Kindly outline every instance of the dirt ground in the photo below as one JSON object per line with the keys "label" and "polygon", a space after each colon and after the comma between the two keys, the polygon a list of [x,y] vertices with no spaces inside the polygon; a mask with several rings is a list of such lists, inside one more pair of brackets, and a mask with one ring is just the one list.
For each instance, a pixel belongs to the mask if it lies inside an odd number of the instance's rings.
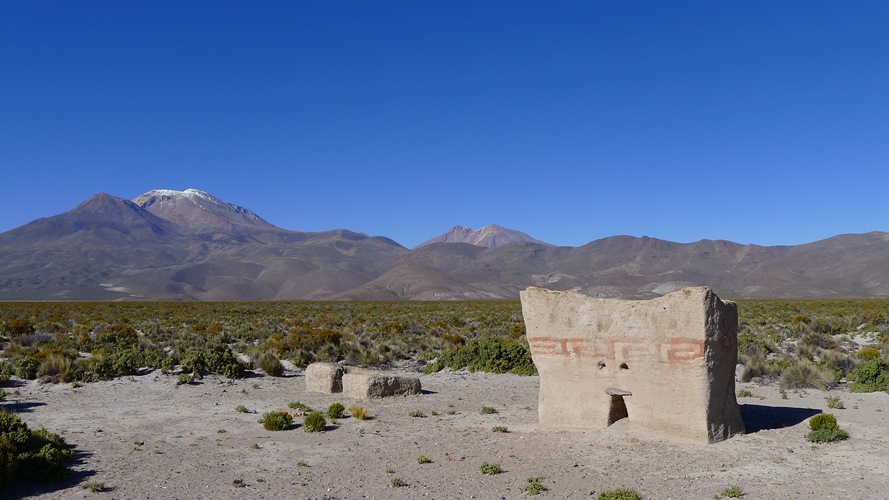
{"label": "dirt ground", "polygon": [[[196,385],[176,386],[176,377],[158,372],[78,387],[22,382],[10,389],[7,408],[18,413],[31,428],[44,427],[63,436],[76,450],[73,479],[59,484],[26,484],[0,493],[11,498],[168,498],[191,499],[262,498],[405,498],[479,499],[524,498],[521,489],[533,476],[549,489],[538,498],[589,498],[606,489],[629,487],[652,499],[713,499],[730,486],[739,486],[747,499],[889,498],[889,427],[885,420],[889,404],[887,393],[853,394],[844,390],[792,392],[782,399],[777,387],[739,383],[755,395],[739,399],[748,433],[711,446],[662,436],[634,425],[631,417],[602,430],[573,431],[540,429],[536,424],[539,378],[451,371],[421,376],[423,395],[360,401],[306,391],[302,371],[291,371],[284,379],[258,375],[235,381],[209,376]],[[257,422],[264,412],[283,409],[296,400],[320,410],[335,402],[364,405],[373,417],[365,422],[345,417],[322,433],[307,433],[300,427],[269,433]],[[805,439],[808,417],[823,411],[832,412],[851,436],[847,441],[816,446]],[[479,468],[483,462],[500,464],[501,474],[481,475]],[[839,395],[846,409],[828,410],[826,396]],[[82,487],[89,480],[105,483],[106,491],[94,493]],[[496,408],[497,414],[479,414],[482,405]],[[236,413],[237,405],[245,405],[252,413]],[[425,413],[425,418],[408,416],[413,409]],[[508,432],[492,432],[493,426],[507,426]],[[418,456],[426,456],[433,462],[419,465]],[[407,486],[392,486],[396,479]]]}

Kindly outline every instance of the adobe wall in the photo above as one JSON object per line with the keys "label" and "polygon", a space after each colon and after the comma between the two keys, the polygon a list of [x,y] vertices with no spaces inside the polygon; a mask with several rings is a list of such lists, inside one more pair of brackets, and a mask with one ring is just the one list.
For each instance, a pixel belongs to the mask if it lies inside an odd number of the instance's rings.
{"label": "adobe wall", "polygon": [[744,430],[735,394],[735,368],[737,361],[737,305],[720,299],[707,287],[688,288],[649,300],[603,299],[590,297],[574,292],[561,292],[532,287],[520,293],[528,340],[534,362],[540,374],[539,421],[541,425],[555,427],[604,428],[619,415],[621,399],[628,419],[658,431],[708,442],[720,441]]}

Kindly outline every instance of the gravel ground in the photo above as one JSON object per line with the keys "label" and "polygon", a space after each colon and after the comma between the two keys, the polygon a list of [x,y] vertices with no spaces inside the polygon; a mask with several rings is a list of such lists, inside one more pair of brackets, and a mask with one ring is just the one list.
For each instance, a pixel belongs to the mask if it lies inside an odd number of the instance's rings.
{"label": "gravel ground", "polygon": [[[748,433],[717,444],[705,445],[655,434],[625,419],[606,429],[582,431],[542,429],[536,425],[538,378],[448,371],[421,377],[424,395],[352,402],[339,396],[305,392],[303,373],[291,370],[285,378],[257,376],[235,381],[209,376],[196,385],[176,386],[176,377],[158,372],[78,387],[18,381],[5,405],[33,428],[42,426],[63,436],[76,450],[75,476],[70,481],[48,485],[22,485],[2,492],[9,497],[64,498],[177,498],[182,499],[259,498],[404,498],[481,499],[524,498],[521,488],[534,476],[548,489],[539,498],[594,498],[599,491],[629,486],[651,499],[713,499],[729,486],[741,487],[746,499],[889,498],[889,430],[884,417],[889,406],[887,393],[851,394],[844,390],[791,392],[782,400],[777,387],[740,384],[755,396],[739,399]],[[363,421],[345,417],[322,433],[307,433],[299,426],[283,432],[266,432],[257,421],[265,411],[284,410],[294,400],[322,410],[335,401],[366,406],[373,418]],[[851,439],[825,446],[806,442],[808,417],[823,411],[833,412]],[[483,462],[500,464],[502,473],[483,476],[478,469]],[[828,410],[826,396],[839,395],[847,409]],[[82,487],[88,480],[103,482],[107,490],[96,494]],[[481,406],[495,407],[497,414],[481,415]],[[416,462],[421,454],[433,460],[426,465]],[[237,405],[245,405],[252,413],[236,413]],[[425,418],[409,417],[412,410],[424,412]],[[492,432],[493,426],[506,426],[509,432]]]}

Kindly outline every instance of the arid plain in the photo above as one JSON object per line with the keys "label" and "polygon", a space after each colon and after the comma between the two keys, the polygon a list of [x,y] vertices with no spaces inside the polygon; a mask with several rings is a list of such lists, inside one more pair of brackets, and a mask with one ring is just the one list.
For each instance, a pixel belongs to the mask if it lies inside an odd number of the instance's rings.
{"label": "arid plain", "polygon": [[[77,386],[22,381],[9,389],[8,405],[34,428],[42,426],[63,436],[76,450],[73,479],[55,484],[22,483],[4,492],[11,497],[60,498],[478,498],[523,498],[528,477],[538,477],[546,489],[541,498],[593,498],[602,490],[631,487],[650,499],[717,498],[727,487],[738,486],[749,499],[889,498],[889,468],[885,463],[889,431],[885,423],[889,394],[810,390],[789,391],[783,400],[776,385],[737,384],[754,395],[738,399],[749,432],[712,446],[663,436],[636,426],[630,417],[602,430],[546,430],[537,426],[538,377],[445,371],[421,376],[424,391],[422,395],[358,401],[335,395],[306,392],[303,371],[290,369],[283,379],[258,375],[234,381],[211,375],[192,385],[177,385],[177,377],[158,372]],[[264,412],[287,409],[296,400],[322,411],[333,402],[364,405],[372,417],[364,421],[344,417],[321,433],[306,433],[299,424],[287,431],[267,432],[258,421]],[[820,446],[806,441],[808,417],[823,411],[833,412],[850,439]],[[502,473],[484,476],[479,469],[483,462],[500,464]],[[827,396],[839,396],[846,409],[828,410]],[[83,487],[89,481],[106,486],[97,494]],[[498,413],[480,414],[482,406],[494,407]],[[234,411],[239,404],[248,407],[249,414]],[[419,456],[427,456],[432,463],[418,464]],[[506,427],[509,432],[492,432],[494,426]],[[408,416],[418,410],[426,417]]]}

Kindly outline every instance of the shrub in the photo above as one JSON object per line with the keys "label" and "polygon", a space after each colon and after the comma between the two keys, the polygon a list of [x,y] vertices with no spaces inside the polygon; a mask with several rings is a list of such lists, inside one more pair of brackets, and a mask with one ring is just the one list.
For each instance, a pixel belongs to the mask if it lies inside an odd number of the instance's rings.
{"label": "shrub", "polygon": [[253,360],[267,375],[275,377],[282,377],[285,372],[284,368],[277,356],[269,352],[261,352],[259,355],[255,356]]}
{"label": "shrub", "polygon": [[643,497],[636,490],[625,488],[618,488],[618,489],[602,491],[597,496],[597,500],[642,500]]}
{"label": "shrub", "polygon": [[345,409],[344,405],[338,402],[335,402],[330,405],[327,411],[327,416],[331,419],[338,419],[343,417]]}
{"label": "shrub", "polygon": [[811,388],[824,389],[831,387],[834,383],[833,375],[819,370],[812,362],[805,360],[801,360],[792,364],[783,370],[780,380],[781,387],[795,389]]}
{"label": "shrub", "polygon": [[505,426],[495,426],[492,428],[492,432],[499,433],[507,433],[509,429]]}
{"label": "shrub", "polygon": [[853,371],[849,378],[854,381],[850,387],[850,392],[866,392],[889,391],[889,372],[887,372],[885,366],[881,358],[875,358],[863,364]]}
{"label": "shrub", "polygon": [[49,375],[50,376],[58,376],[58,380],[65,382],[70,382],[76,379],[76,365],[69,356],[61,354],[53,353],[44,357],[40,364],[38,371],[39,376]]}
{"label": "shrub", "polygon": [[202,349],[193,349],[185,353],[182,357],[180,361],[184,370],[191,372],[200,372],[210,371],[232,379],[244,378],[245,374],[245,366],[227,346],[222,344],[212,344]]}
{"label": "shrub", "polygon": [[548,489],[540,483],[540,478],[536,477],[530,477],[527,479],[527,483],[522,489],[521,487],[521,492],[525,494],[530,496],[540,494]]}
{"label": "shrub", "polygon": [[823,413],[814,416],[810,419],[809,424],[811,431],[806,437],[810,441],[816,443],[828,443],[846,439],[849,437],[848,433],[840,428],[837,423],[834,415],[827,413]]}
{"label": "shrub", "polygon": [[834,429],[838,428],[838,424],[834,415],[829,413],[822,413],[814,416],[810,419],[809,424],[811,430],[828,429]]}
{"label": "shrub", "polygon": [[856,354],[859,358],[863,360],[868,361],[872,360],[881,356],[880,350],[874,347],[870,346],[866,346],[861,348]]}
{"label": "shrub", "polygon": [[15,363],[15,369],[17,377],[24,379],[32,380],[37,378],[40,367],[40,361],[30,355],[26,355],[19,358]]}
{"label": "shrub", "polygon": [[70,477],[71,472],[67,465],[74,457],[63,438],[42,428],[32,432],[15,414],[0,413],[0,487],[11,484],[17,477],[45,482],[59,481]]}
{"label": "shrub", "polygon": [[483,406],[480,410],[480,414],[495,414],[499,412],[495,409],[495,408],[487,406]]}
{"label": "shrub", "polygon": [[432,463],[432,460],[428,457],[424,455],[420,455],[416,460],[418,464],[425,464]]}
{"label": "shrub", "polygon": [[418,410],[413,410],[408,413],[409,417],[418,418],[426,418],[426,416],[422,411]]}
{"label": "shrub", "polygon": [[405,487],[409,485],[407,482],[400,478],[392,478],[391,483],[392,487]]}
{"label": "shrub", "polygon": [[828,408],[835,409],[844,409],[844,405],[838,396],[830,396],[826,398]]}
{"label": "shrub", "polygon": [[485,462],[480,465],[479,469],[482,474],[489,475],[494,475],[499,473],[502,471],[500,465],[496,463],[491,463]]}
{"label": "shrub", "polygon": [[363,406],[357,405],[353,405],[348,408],[349,416],[358,420],[366,420],[369,416],[368,412]]}
{"label": "shrub", "polygon": [[323,431],[325,427],[327,422],[324,416],[321,412],[314,411],[305,417],[303,425],[305,432],[319,432]]}
{"label": "shrub", "polygon": [[728,498],[741,498],[744,494],[741,488],[737,486],[730,486],[722,491],[721,496]]}
{"label": "shrub", "polygon": [[177,385],[187,385],[192,383],[194,379],[193,375],[189,373],[180,373],[178,376],[177,381]]}
{"label": "shrub", "polygon": [[5,336],[12,337],[16,337],[30,335],[34,333],[36,329],[32,322],[25,318],[13,318],[3,322],[0,326],[0,332]]}
{"label": "shrub", "polygon": [[289,403],[288,407],[304,414],[308,414],[314,411],[312,408],[298,401]]}
{"label": "shrub", "polygon": [[282,411],[278,411],[274,412],[268,412],[263,415],[262,423],[264,428],[269,431],[281,431],[289,429],[293,422],[292,417],[289,413]]}
{"label": "shrub", "polygon": [[235,411],[241,413],[247,413],[250,411],[243,405],[238,405],[237,407],[236,405]]}
{"label": "shrub", "polygon": [[439,371],[445,367],[455,370],[465,368],[471,371],[481,371],[493,373],[512,373],[522,375],[536,375],[537,371],[531,357],[530,351],[527,346],[514,339],[498,337],[486,337],[479,339],[473,339],[461,347],[445,351],[436,362],[427,366],[427,373]]}
{"label": "shrub", "polygon": [[737,397],[741,398],[746,397],[753,397],[753,394],[750,390],[746,389],[741,389],[737,391]]}

